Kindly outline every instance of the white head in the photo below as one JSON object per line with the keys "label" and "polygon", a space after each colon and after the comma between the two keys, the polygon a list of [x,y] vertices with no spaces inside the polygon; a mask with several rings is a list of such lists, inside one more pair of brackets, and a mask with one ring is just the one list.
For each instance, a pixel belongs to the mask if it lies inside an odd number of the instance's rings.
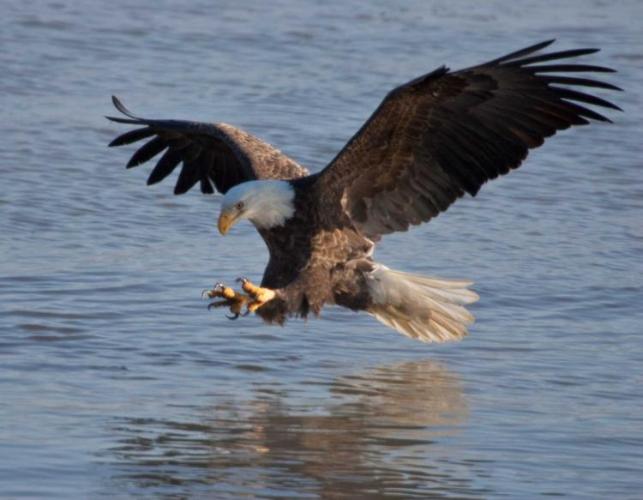
{"label": "white head", "polygon": [[226,234],[231,227],[240,219],[248,219],[258,228],[269,228],[282,225],[294,214],[294,189],[289,182],[278,180],[256,180],[242,183],[235,186],[228,191],[224,197],[218,223],[218,228],[221,234]]}

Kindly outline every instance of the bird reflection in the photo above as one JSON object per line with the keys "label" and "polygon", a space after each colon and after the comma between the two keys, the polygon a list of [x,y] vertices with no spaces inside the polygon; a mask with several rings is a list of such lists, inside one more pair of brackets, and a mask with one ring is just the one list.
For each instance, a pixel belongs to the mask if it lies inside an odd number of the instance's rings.
{"label": "bird reflection", "polygon": [[273,385],[257,385],[250,399],[242,402],[232,397],[200,411],[201,417],[196,423],[132,419],[119,426],[119,446],[111,451],[116,457],[117,479],[126,479],[128,484],[174,494],[203,490],[216,493],[215,498],[243,495],[275,498],[285,494],[316,498],[404,498],[449,497],[478,498],[483,492],[472,489],[470,482],[475,464],[454,455],[448,441],[466,422],[468,408],[458,378],[434,361],[421,361],[375,368],[358,374],[342,376],[325,384],[315,380],[316,387],[328,389],[319,399],[291,395]]}

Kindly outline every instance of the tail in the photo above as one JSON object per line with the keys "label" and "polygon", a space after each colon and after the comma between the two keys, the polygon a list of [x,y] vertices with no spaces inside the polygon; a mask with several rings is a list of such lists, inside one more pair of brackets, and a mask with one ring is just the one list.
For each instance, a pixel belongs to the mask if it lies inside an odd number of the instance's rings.
{"label": "tail", "polygon": [[374,304],[367,311],[376,317],[379,321],[405,335],[423,342],[442,342],[459,340],[467,334],[467,326],[473,323],[475,317],[462,306],[478,301],[477,293],[467,289],[473,282],[448,280],[421,276],[392,270],[382,265],[378,265],[369,275],[369,290]]}

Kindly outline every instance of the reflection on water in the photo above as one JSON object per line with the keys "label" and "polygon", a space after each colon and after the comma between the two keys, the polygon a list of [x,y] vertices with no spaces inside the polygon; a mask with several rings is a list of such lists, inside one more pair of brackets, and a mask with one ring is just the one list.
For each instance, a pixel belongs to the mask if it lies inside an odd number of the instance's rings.
{"label": "reflection on water", "polygon": [[440,442],[457,433],[468,417],[468,406],[457,377],[433,361],[421,361],[381,367],[329,381],[327,389],[330,394],[324,406],[315,408],[305,402],[290,403],[285,388],[256,386],[254,393],[244,400],[235,395],[215,402],[208,409],[196,409],[197,421],[170,421],[147,419],[128,419],[119,422],[113,430],[120,444],[110,452],[115,456],[115,482],[143,489],[167,493],[172,485],[180,492],[183,486],[193,494],[198,485],[217,495],[251,493],[255,496],[308,495],[324,498],[390,496],[426,498],[427,491],[438,497],[456,493],[462,497],[479,497],[483,491],[473,489],[470,479],[475,473],[475,464],[450,459],[448,449],[442,447]]}

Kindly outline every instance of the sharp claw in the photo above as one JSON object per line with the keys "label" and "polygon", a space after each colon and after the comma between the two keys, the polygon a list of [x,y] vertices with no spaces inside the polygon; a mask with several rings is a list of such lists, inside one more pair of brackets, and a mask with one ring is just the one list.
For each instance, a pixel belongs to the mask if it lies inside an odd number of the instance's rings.
{"label": "sharp claw", "polygon": [[[240,277],[235,280],[242,284],[242,289],[248,293],[248,295],[244,295],[227,287],[222,282],[217,282],[211,290],[204,290],[201,295],[205,298],[212,298],[219,297],[224,300],[214,301],[207,305],[208,310],[225,306],[230,308],[231,315],[224,315],[230,320],[237,320],[240,316],[245,317],[256,310],[258,307],[253,308],[249,306],[243,313],[240,308],[249,301],[256,300],[254,289],[261,290],[252,284],[248,278],[244,277]],[[251,289],[249,292],[247,288]]]}
{"label": "sharp claw", "polygon": [[201,296],[203,298],[213,298],[213,292],[217,292],[222,291],[225,287],[224,283],[218,282],[212,287],[214,288],[210,289],[206,289],[202,291]]}

